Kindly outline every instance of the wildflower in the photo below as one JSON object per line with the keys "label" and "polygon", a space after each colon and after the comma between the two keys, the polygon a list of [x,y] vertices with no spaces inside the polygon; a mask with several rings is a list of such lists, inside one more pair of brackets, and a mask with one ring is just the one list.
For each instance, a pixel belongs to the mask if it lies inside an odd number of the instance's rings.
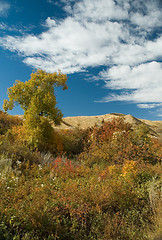
{"label": "wildflower", "polygon": [[38,168],[39,166],[39,170],[42,170],[42,167],[39,163]]}

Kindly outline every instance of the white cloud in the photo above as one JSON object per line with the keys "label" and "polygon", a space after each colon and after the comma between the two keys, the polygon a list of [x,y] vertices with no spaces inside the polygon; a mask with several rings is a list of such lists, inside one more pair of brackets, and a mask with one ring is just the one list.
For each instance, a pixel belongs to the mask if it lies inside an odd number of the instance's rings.
{"label": "white cloud", "polygon": [[10,7],[10,6],[7,2],[1,1],[0,4],[0,16],[1,16],[5,15]]}
{"label": "white cloud", "polygon": [[51,28],[55,26],[56,26],[56,21],[55,20],[50,18],[49,16],[46,20],[46,22],[45,26],[49,27],[47,28]]}
{"label": "white cloud", "polygon": [[106,78],[110,80],[106,84],[107,88],[118,89],[142,89],[146,87],[147,86],[153,88],[154,86],[158,87],[157,86],[161,87],[162,83],[161,85],[162,79],[161,80],[162,72],[162,63],[154,62],[150,62],[152,63],[141,64],[136,67],[131,67],[127,65],[115,66],[106,71],[100,73],[106,80]]}
{"label": "white cloud", "polygon": [[7,29],[7,25],[2,22],[0,24],[0,29],[5,30]]}
{"label": "white cloud", "polygon": [[[0,39],[0,43],[7,49],[11,51],[16,51],[21,54],[28,58],[23,61],[35,67],[40,67],[45,69],[48,71],[56,71],[60,66],[60,61],[62,69],[66,73],[72,73],[76,68],[79,72],[83,68],[91,66],[95,66],[107,64],[110,60],[111,56],[116,51],[116,47],[119,43],[119,39],[125,38],[125,35],[127,35],[127,31],[123,31],[123,28],[121,24],[116,22],[114,23],[108,21],[108,22],[102,24],[98,23],[84,23],[84,25],[81,23],[74,20],[76,19],[69,17],[60,23],[57,23],[53,20],[49,18],[45,21],[49,29],[38,36],[30,35],[23,37],[15,37],[9,36]],[[30,59],[33,58],[33,61]]]}
{"label": "white cloud", "polygon": [[130,17],[132,22],[143,28],[147,31],[149,32],[150,30],[150,28],[157,27],[161,26],[161,9],[158,8],[158,1],[150,0],[149,2],[147,1],[139,0],[137,1],[133,1],[133,4],[135,8],[134,12],[132,12]]}
{"label": "white cloud", "polygon": [[[141,24],[136,23],[136,26],[132,27],[129,20],[136,19],[134,15],[138,14],[142,17],[150,17],[150,15],[157,12],[159,17],[159,9],[156,9],[152,2],[146,1],[148,10],[152,5],[152,11],[147,11],[148,15],[143,16],[141,12],[133,11],[131,9],[132,1],[126,0],[108,0],[110,1],[104,0],[93,0],[69,1],[63,1],[67,6],[71,6],[71,14],[66,18],[60,21],[57,21],[48,17],[45,23],[47,30],[36,36],[30,34],[22,37],[18,37],[8,36],[0,39],[0,44],[5,48],[23,55],[25,59],[24,62],[34,67],[41,67],[48,71],[55,71],[61,66],[63,71],[66,73],[70,73],[74,71],[80,71],[88,67],[94,67],[99,65],[118,64],[123,64],[133,66],[148,61],[156,60],[160,56],[162,55],[162,36],[157,37],[157,39],[153,41],[148,41],[146,38],[148,34],[146,29],[140,27]],[[134,9],[138,10],[139,6],[134,3]]]}
{"label": "white cloud", "polygon": [[155,108],[161,106],[162,106],[162,103],[156,104],[157,103],[151,104],[152,103],[146,104],[148,103],[144,104],[138,104],[136,105],[140,108],[152,108],[150,109]]}
{"label": "white cloud", "polygon": [[[101,72],[99,77],[105,81],[106,79],[106,87],[115,90],[124,91],[118,95],[107,96],[103,101],[131,101],[137,103],[146,104],[138,106],[148,107],[148,103],[153,104],[162,102],[162,81],[160,76],[162,76],[162,65],[160,62],[162,55],[162,32],[159,32],[155,37],[154,33],[162,26],[161,18],[162,14],[162,8],[158,8],[157,0],[140,0],[136,1],[128,0],[79,0],[75,1],[71,0],[61,0],[67,15],[66,19],[58,20],[48,17],[45,22],[46,30],[37,36],[31,34],[20,37],[8,36],[0,38],[0,45],[5,48],[11,51],[16,52],[24,57],[24,63],[35,68],[41,68],[47,71],[52,72],[60,69],[65,73],[72,73],[86,70],[86,68],[103,65],[108,67],[107,71]],[[47,0],[47,2],[58,4],[58,1]],[[154,105],[149,105],[150,108]]]}
{"label": "white cloud", "polygon": [[102,79],[105,79],[105,87],[110,89],[117,90],[121,90],[125,91],[123,92],[118,95],[109,96],[103,99],[103,101],[107,102],[112,101],[129,101],[137,103],[161,103],[162,101],[162,63],[155,62],[153,62],[142,64],[131,68],[130,66],[126,65],[119,66],[115,66],[106,71],[101,72],[100,74]]}
{"label": "white cloud", "polygon": [[156,111],[157,115],[157,116],[162,117],[162,108],[160,108]]}
{"label": "white cloud", "polygon": [[73,9],[73,13],[74,17],[78,20],[86,19],[86,20],[95,22],[102,21],[110,20],[111,19],[116,20],[127,19],[128,17],[128,6],[130,5],[124,5],[123,3],[121,7],[118,3],[117,5],[114,0],[108,0],[110,1],[103,0],[97,1],[99,0],[82,0],[84,1],[79,1],[78,3],[74,5]]}

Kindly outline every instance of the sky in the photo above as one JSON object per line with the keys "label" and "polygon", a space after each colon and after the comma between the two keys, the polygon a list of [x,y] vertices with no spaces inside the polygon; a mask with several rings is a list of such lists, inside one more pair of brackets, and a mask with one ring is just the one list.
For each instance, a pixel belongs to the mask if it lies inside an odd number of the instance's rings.
{"label": "sky", "polygon": [[[58,0],[0,0],[0,110],[3,106],[3,100],[7,98],[7,88],[13,86],[15,80],[25,81],[29,79],[32,71],[39,68],[49,72],[56,72],[60,69],[68,78],[68,90],[64,91],[57,89],[55,93],[58,104],[57,105],[63,112],[64,117],[71,116],[83,116],[100,115],[110,113],[117,113],[130,114],[138,118],[153,120],[162,120],[162,0]],[[9,114],[23,114],[21,107],[17,106]]]}

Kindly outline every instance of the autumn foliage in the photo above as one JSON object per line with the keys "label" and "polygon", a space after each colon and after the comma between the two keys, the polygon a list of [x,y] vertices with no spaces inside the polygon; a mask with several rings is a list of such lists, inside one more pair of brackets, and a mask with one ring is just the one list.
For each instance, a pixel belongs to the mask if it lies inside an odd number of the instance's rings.
{"label": "autumn foliage", "polygon": [[[110,122],[103,122],[101,126],[95,126],[85,130],[77,128],[72,130],[53,130],[52,121],[59,123],[61,119],[61,112],[55,107],[52,113],[50,108],[51,100],[56,105],[55,96],[52,95],[53,88],[49,81],[52,77],[54,84],[64,86],[66,77],[60,74],[49,75],[40,70],[32,75],[27,84],[18,82],[9,92],[10,99],[5,104],[5,108],[12,108],[15,102],[22,104],[25,111],[25,119],[24,121],[0,111],[0,239],[5,240],[29,240],[44,240],[48,239],[73,240],[150,240],[161,239],[161,180],[162,170],[161,166],[162,152],[162,146],[156,138],[151,136],[148,128],[144,125],[140,125],[135,128],[121,119],[117,119]],[[43,96],[41,81],[42,77],[44,86],[48,97]],[[28,88],[27,95],[17,95],[20,91],[25,92]],[[37,105],[38,101],[42,101],[42,105]]]}
{"label": "autumn foliage", "polygon": [[131,124],[125,123],[122,119],[118,119],[111,122],[104,122],[101,127],[96,126],[88,130],[88,137],[85,145],[85,149],[80,156],[82,161],[89,166],[92,166],[97,163],[102,164],[110,165],[115,164],[123,164],[127,160],[150,163],[154,164],[161,161],[162,153],[161,145],[155,139],[151,139],[148,135],[148,129],[142,125],[133,130]]}
{"label": "autumn foliage", "polygon": [[125,240],[142,239],[150,239],[149,231],[154,232],[154,235],[160,235],[159,222],[156,217],[159,213],[160,203],[160,184],[161,168],[160,161],[162,152],[160,143],[156,140],[148,136],[148,133],[143,126],[133,129],[131,125],[125,123],[121,120],[115,120],[111,122],[103,122],[102,126],[98,126],[85,130],[81,130],[57,131],[56,135],[59,140],[54,143],[53,147],[56,151],[46,152],[41,152],[37,150],[31,149],[19,138],[21,129],[21,123],[18,128],[17,122],[5,134],[1,135],[3,138],[0,147],[1,164],[5,157],[12,161],[11,168],[6,170],[1,168],[0,179],[0,193],[1,197],[0,202],[0,239],[52,239],[73,240],[88,239],[105,240],[110,239],[114,240],[119,239]]}
{"label": "autumn foliage", "polygon": [[3,107],[5,111],[12,110],[15,104],[19,104],[24,111],[24,116],[23,127],[20,132],[24,140],[27,143],[35,148],[44,149],[48,146],[47,145],[53,144],[53,129],[51,123],[60,124],[62,117],[62,113],[56,106],[55,88],[60,87],[64,90],[67,89],[66,81],[68,77],[60,72],[56,73],[48,73],[42,70],[38,69],[37,71],[32,73],[30,78],[27,82],[22,82],[17,80],[13,86],[8,89],[8,100],[4,100],[4,104]]}

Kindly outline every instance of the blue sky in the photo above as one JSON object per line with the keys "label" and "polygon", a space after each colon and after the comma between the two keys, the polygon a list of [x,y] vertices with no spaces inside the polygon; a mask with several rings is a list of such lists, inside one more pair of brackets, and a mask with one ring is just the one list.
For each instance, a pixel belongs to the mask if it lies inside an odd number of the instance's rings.
{"label": "blue sky", "polygon": [[[27,0],[0,0],[0,109],[2,109],[3,99],[7,98],[7,89],[17,80],[25,81],[29,79],[32,70],[40,68],[49,72],[54,72],[60,70],[68,76],[68,90],[64,91],[57,89],[56,94],[59,107],[65,116],[96,115],[111,113],[119,113],[130,114],[139,118],[154,120],[162,120],[162,0],[75,0]],[[10,113],[15,114],[22,114],[20,107],[17,107]]]}

